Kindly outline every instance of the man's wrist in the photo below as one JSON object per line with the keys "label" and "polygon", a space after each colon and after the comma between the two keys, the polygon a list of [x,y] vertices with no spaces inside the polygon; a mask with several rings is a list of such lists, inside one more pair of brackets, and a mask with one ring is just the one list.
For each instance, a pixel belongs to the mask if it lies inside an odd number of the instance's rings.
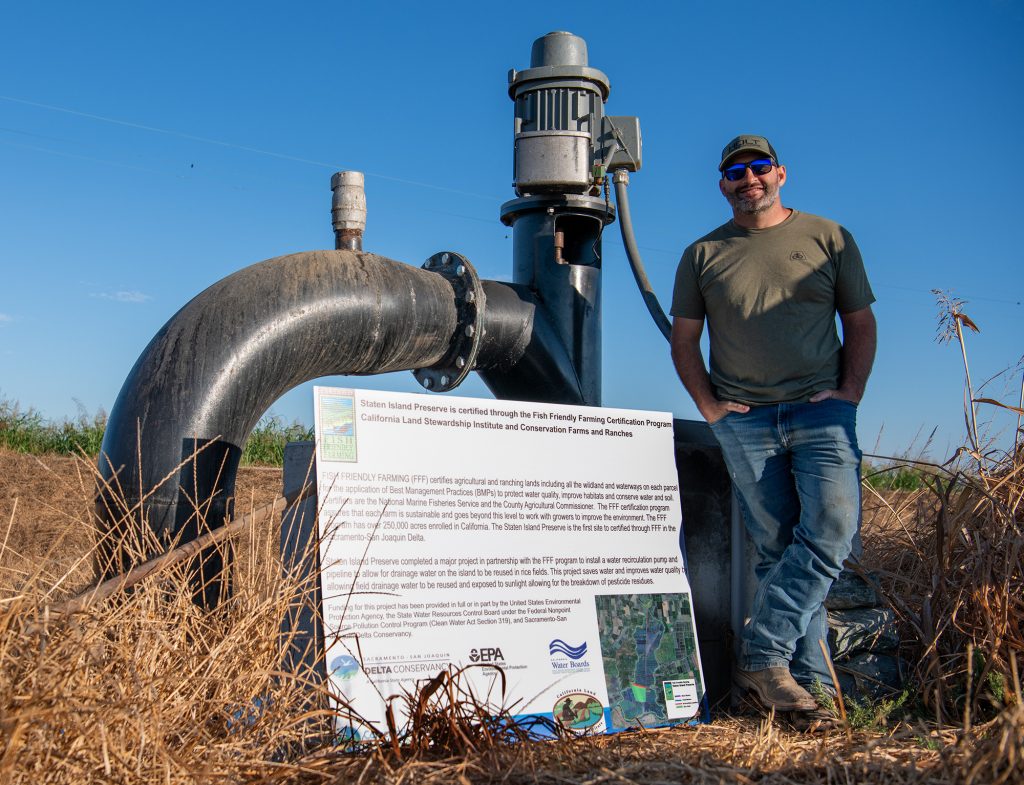
{"label": "man's wrist", "polygon": [[835,392],[833,396],[856,404],[860,402],[864,393],[864,387],[854,388],[847,386],[840,386]]}
{"label": "man's wrist", "polygon": [[698,411],[705,420],[713,420],[718,413],[722,402],[717,399],[713,398],[697,404]]}
{"label": "man's wrist", "polygon": [[713,399],[706,407],[700,409],[702,417],[710,424],[714,423],[722,419],[732,411],[746,411],[747,407],[719,399]]}

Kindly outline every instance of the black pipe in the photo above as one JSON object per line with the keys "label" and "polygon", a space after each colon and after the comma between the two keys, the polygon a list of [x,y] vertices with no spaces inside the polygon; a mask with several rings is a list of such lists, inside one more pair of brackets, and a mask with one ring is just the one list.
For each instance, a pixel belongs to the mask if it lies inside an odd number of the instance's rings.
{"label": "black pipe", "polygon": [[[100,549],[100,572],[109,577],[165,549],[173,540],[188,541],[230,517],[237,469],[246,437],[272,403],[291,387],[322,376],[372,374],[432,366],[446,356],[459,323],[453,287],[443,276],[371,254],[340,250],[308,252],[272,259],[241,270],[208,288],[175,314],[148,345],[127,377],[109,418],[99,461],[102,484],[96,506],[101,530],[108,534]],[[486,280],[480,348],[475,366],[498,396],[543,401],[580,402],[583,396],[568,354],[546,316],[525,288]],[[223,553],[210,549],[191,566],[195,600],[212,608],[227,592]]]}
{"label": "black pipe", "polygon": [[[438,275],[371,254],[342,251],[315,251],[272,259],[244,269],[211,286],[182,308],[155,336],[133,367],[110,414],[98,467],[105,485],[97,499],[97,512],[113,543],[127,536],[126,547],[101,548],[101,572],[115,574],[140,558],[165,548],[174,538],[193,540],[204,526],[217,527],[230,515],[236,472],[245,440],[261,416],[280,395],[300,383],[325,375],[378,373],[432,365],[444,355],[457,323],[452,285]],[[204,553],[192,586],[198,600],[212,607],[223,593],[221,554]],[[203,450],[193,462],[188,459],[198,449]]]}
{"label": "black pipe", "polygon": [[599,406],[601,402],[601,229],[613,216],[604,201],[593,197],[573,195],[553,196],[525,196],[502,205],[501,221],[513,227],[513,277],[515,282],[528,288],[535,296],[556,332],[559,342],[568,351],[583,394],[582,405]]}
{"label": "black pipe", "polygon": [[671,323],[662,308],[647,276],[634,235],[631,218],[627,188],[629,180],[627,170],[621,169],[616,171],[613,179],[622,239],[635,280],[650,314],[656,325],[665,338],[671,340]]}
{"label": "black pipe", "polygon": [[564,345],[557,329],[528,286],[484,280],[482,284],[486,298],[483,313],[483,334],[476,365],[482,379],[497,398],[502,399],[582,405],[586,403],[583,386],[577,374],[571,355]]}

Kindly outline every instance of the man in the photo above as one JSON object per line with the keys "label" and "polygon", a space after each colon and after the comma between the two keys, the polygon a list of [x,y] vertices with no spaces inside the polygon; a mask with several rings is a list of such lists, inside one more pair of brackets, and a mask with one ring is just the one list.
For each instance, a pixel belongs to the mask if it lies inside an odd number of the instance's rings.
{"label": "man", "polygon": [[[672,356],[682,382],[719,441],[757,558],[758,586],[742,636],[735,683],[758,696],[763,704],[781,711],[814,712],[818,705],[808,690],[818,682],[826,690],[835,691],[820,641],[827,641],[827,617],[822,603],[850,551],[860,521],[860,455],[855,432],[856,407],[863,394],[876,349],[876,326],[870,306],[874,300],[855,241],[846,230],[832,221],[784,207],[779,196],[788,176],[767,138],[744,134],[732,140],[721,153],[719,188],[732,207],[733,219],[687,247],[677,271],[673,301]],[[709,374],[701,354],[700,339],[706,319],[710,336]],[[837,311],[842,325],[842,343],[834,325]]]}

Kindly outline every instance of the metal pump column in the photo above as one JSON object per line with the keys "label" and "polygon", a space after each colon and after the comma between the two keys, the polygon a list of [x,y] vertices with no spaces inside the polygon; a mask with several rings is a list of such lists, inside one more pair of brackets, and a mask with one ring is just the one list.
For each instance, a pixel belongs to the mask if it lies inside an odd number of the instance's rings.
{"label": "metal pump column", "polygon": [[586,41],[567,32],[552,32],[534,41],[530,69],[509,73],[509,94],[515,103],[514,189],[519,197],[501,206],[501,222],[513,227],[513,280],[530,288],[543,306],[571,357],[587,405],[601,404],[601,319],[600,315],[601,235],[604,226],[614,220],[614,209],[599,197],[603,171],[595,172],[601,149],[603,106],[609,92],[609,80],[601,71],[588,67]]}

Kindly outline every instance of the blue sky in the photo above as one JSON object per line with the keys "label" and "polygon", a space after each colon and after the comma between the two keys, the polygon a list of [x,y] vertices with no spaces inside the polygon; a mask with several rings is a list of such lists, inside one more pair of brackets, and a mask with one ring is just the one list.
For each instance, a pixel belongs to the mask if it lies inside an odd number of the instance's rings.
{"label": "blue sky", "polygon": [[[365,249],[417,266],[436,251],[455,250],[469,257],[484,278],[511,276],[511,240],[497,213],[511,191],[512,105],[506,94],[507,70],[528,67],[532,40],[552,30],[568,30],[587,39],[591,65],[611,78],[608,113],[641,117],[645,167],[631,179],[631,204],[637,237],[653,284],[667,307],[681,248],[729,217],[716,183],[717,153],[738,132],[767,134],[789,170],[784,204],[836,219],[852,231],[862,249],[878,301],[880,351],[859,419],[865,451],[918,452],[936,427],[932,457],[943,457],[962,441],[962,367],[958,348],[936,344],[935,288],[954,292],[983,331],[968,343],[975,381],[1015,368],[985,392],[1015,404],[1020,391],[1024,288],[1020,274],[1021,184],[1018,138],[1024,128],[1024,3],[978,2],[653,3],[293,3],[7,3],[0,12],[0,266],[0,396],[57,418],[109,408],[136,358],[164,322],[191,297],[226,275],[265,258],[332,246],[329,182],[333,170],[366,171],[369,214]],[[604,235],[604,402],[609,406],[667,410],[687,419],[697,417],[634,287],[616,231]],[[272,407],[286,420],[312,421],[311,386],[303,384]],[[419,391],[410,373],[325,382]],[[455,394],[488,397],[487,389],[473,376]],[[1002,416],[994,428],[1009,431],[1017,420]]]}

